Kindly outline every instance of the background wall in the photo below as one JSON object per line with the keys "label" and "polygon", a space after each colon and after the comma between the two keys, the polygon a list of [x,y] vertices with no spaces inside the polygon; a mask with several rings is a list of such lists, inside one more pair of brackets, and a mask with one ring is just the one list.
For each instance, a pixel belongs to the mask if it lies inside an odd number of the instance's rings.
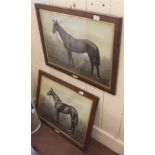
{"label": "background wall", "polygon": [[[35,0],[32,0],[32,38],[32,72],[31,76],[32,80],[32,97],[33,99],[36,95],[38,70],[41,69],[57,77],[81,88],[89,92],[94,94],[100,98],[94,124],[92,133],[92,137],[93,137],[119,154],[123,154],[124,146],[124,119],[123,115],[124,111],[124,72],[124,51],[123,46],[124,48],[123,36],[124,34],[122,29],[122,35],[121,48],[120,52],[118,76],[117,85],[117,94],[114,96],[90,85],[78,80],[73,78],[46,65],[45,64],[42,48],[39,31],[35,11],[34,4]],[[74,9],[78,9],[102,13],[106,13],[106,14],[119,16],[123,17],[123,0],[38,0],[37,2],[49,4],[66,7]]]}

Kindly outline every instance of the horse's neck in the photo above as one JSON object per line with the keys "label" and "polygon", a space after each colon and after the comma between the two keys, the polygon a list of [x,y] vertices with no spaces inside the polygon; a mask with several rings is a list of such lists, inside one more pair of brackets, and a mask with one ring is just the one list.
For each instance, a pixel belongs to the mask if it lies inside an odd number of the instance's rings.
{"label": "horse's neck", "polygon": [[55,92],[53,95],[54,102],[56,103],[61,102],[61,100]]}
{"label": "horse's neck", "polygon": [[60,25],[58,28],[59,29],[57,29],[60,36],[63,41],[65,41],[66,38],[68,34],[67,33]]}

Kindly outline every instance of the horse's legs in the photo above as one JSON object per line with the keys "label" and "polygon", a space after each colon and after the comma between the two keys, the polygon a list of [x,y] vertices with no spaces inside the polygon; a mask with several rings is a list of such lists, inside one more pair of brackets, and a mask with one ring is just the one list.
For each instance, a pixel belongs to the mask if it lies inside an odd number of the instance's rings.
{"label": "horse's legs", "polygon": [[72,129],[72,125],[73,117],[70,113],[71,121],[71,126],[69,130],[71,131]]}
{"label": "horse's legs", "polygon": [[74,64],[72,54],[70,50],[67,50],[68,58],[70,67],[72,65],[74,69]]}
{"label": "horse's legs", "polygon": [[97,74],[100,79],[99,67],[100,66],[96,65],[97,73]]}
{"label": "horse's legs", "polygon": [[91,69],[90,74],[93,75],[94,65],[93,61],[92,60],[92,56],[90,52],[87,52],[90,60],[91,65]]}
{"label": "horse's legs", "polygon": [[69,67],[71,64],[70,55],[68,51],[67,52],[68,59],[69,63]]}
{"label": "horse's legs", "polygon": [[74,64],[72,54],[70,51],[70,56],[73,68],[74,68]]}
{"label": "horse's legs", "polygon": [[72,129],[72,119],[71,121],[71,126],[69,130],[71,131]]}
{"label": "horse's legs", "polygon": [[59,123],[59,110],[57,110],[57,120]]}
{"label": "horse's legs", "polygon": [[75,125],[75,116],[72,120],[71,125],[72,123],[72,129],[71,127],[72,135],[74,133]]}
{"label": "horse's legs", "polygon": [[75,115],[70,115],[71,117],[71,126],[69,130],[72,134],[74,133],[75,125]]}
{"label": "horse's legs", "polygon": [[72,135],[74,133],[75,127],[75,122],[74,122],[72,130]]}
{"label": "horse's legs", "polygon": [[94,65],[91,61],[91,70],[90,74],[93,75]]}

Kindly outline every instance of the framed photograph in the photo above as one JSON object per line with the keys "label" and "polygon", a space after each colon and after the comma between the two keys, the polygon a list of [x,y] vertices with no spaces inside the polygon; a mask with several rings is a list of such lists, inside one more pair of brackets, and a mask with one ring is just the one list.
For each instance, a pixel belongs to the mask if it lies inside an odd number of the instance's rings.
{"label": "framed photograph", "polygon": [[74,10],[39,4],[35,4],[36,11],[38,22],[41,38],[43,50],[46,64],[61,71],[70,75],[75,78],[79,79],[99,88],[112,94],[116,94],[116,85],[118,64],[121,30],[122,18],[93,13]]}
{"label": "framed photograph", "polygon": [[95,96],[70,84],[63,81],[52,76],[45,72],[40,70],[39,73],[38,83],[37,98],[37,110],[39,117],[53,129],[58,133],[59,133],[64,136],[83,150],[86,150],[86,147],[89,140],[92,127],[96,109],[97,107],[98,101],[98,97]]}

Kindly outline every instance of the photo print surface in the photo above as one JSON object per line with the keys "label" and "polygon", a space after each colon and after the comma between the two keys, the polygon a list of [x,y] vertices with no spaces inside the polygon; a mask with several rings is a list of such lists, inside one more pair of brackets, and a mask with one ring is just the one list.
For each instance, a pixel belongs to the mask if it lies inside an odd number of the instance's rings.
{"label": "photo print surface", "polygon": [[43,49],[46,64],[61,71],[101,89],[108,92],[112,94],[116,94],[116,84],[118,63],[120,42],[121,28],[122,18],[115,17],[102,15],[98,15],[99,21],[93,19],[94,13],[82,12],[81,11],[59,8],[52,6],[36,5],[37,16]]}
{"label": "photo print surface", "polygon": [[[112,66],[111,62],[112,58],[113,43],[114,33],[114,24],[106,22],[101,21],[101,22],[96,21],[87,18],[64,14],[62,13],[52,12],[44,10],[40,10],[41,19],[46,48],[47,55],[49,63],[54,63],[79,74],[89,77],[91,79],[101,83],[106,87],[110,87],[111,68]],[[93,65],[93,70],[92,68]]]}
{"label": "photo print surface", "polygon": [[[67,87],[60,82],[60,83],[55,80],[44,75],[40,75],[39,91],[37,96],[37,110],[40,118],[55,129],[64,135],[69,139],[75,143],[80,147],[83,148],[85,145],[89,134],[91,129],[93,118],[94,120],[94,111],[96,110],[97,102],[97,98],[92,96],[87,96],[86,92],[81,92],[85,94],[83,95],[79,94],[79,92],[74,90],[76,88],[68,87]],[[92,99],[95,98],[95,100]]]}

